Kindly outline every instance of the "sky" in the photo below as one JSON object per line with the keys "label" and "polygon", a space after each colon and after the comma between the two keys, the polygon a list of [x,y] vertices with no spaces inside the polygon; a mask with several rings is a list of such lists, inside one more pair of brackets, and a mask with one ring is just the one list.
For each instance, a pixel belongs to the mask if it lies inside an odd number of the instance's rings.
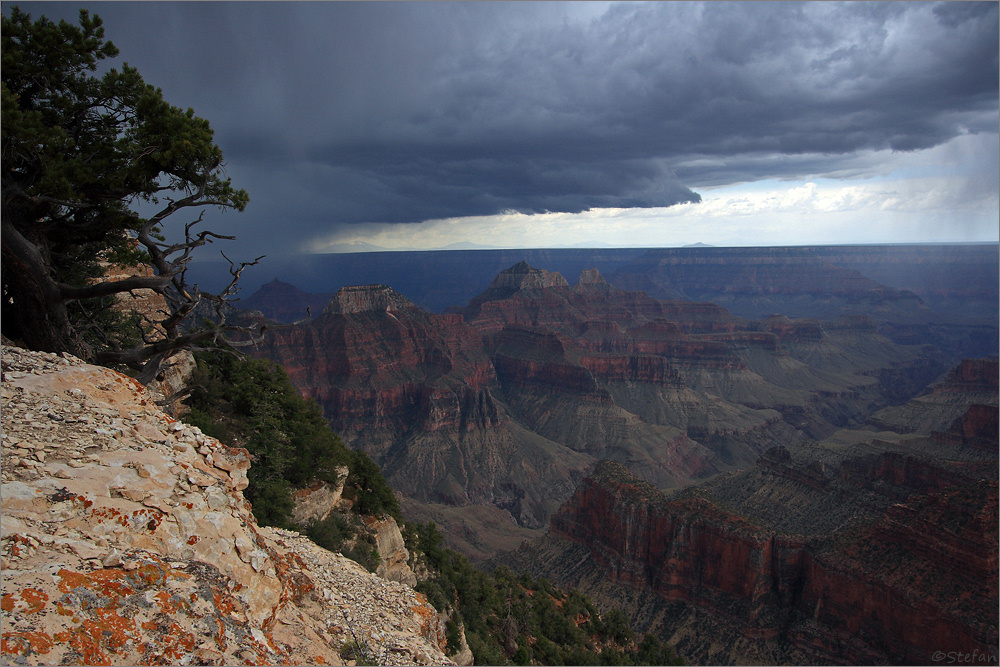
{"label": "sky", "polygon": [[33,15],[74,21],[81,6],[100,16],[123,61],[133,66],[171,102],[209,120],[234,183],[251,194],[246,212],[207,213],[206,227],[239,237],[225,248],[234,258],[342,251],[351,248],[422,249],[476,245],[495,247],[654,247],[703,243],[720,246],[1000,241],[1000,94],[997,2],[582,2],[142,2],[11,2]]}

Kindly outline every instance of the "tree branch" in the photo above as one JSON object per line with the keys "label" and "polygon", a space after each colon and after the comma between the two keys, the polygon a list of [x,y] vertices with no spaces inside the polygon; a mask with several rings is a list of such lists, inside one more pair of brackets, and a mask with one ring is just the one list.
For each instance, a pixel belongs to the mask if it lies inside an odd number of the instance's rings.
{"label": "tree branch", "polygon": [[138,289],[149,289],[159,292],[172,282],[172,275],[161,275],[157,276],[133,276],[125,279],[95,283],[87,286],[79,287],[58,283],[60,294],[64,300],[79,300],[106,296]]}
{"label": "tree branch", "polygon": [[[215,326],[178,336],[174,338],[159,340],[143,346],[121,351],[103,350],[97,353],[96,357],[98,364],[123,364],[140,371],[136,379],[145,385],[154,379],[163,358],[177,350],[197,347],[199,343],[212,341],[213,347],[232,344],[225,339],[225,333],[232,331],[240,331],[246,333],[246,327]],[[252,341],[260,343],[262,338],[258,337]]]}
{"label": "tree branch", "polygon": [[[79,28],[31,17],[16,10],[3,20],[4,36],[21,35],[11,44],[12,68],[4,68],[4,105],[3,178],[0,187],[5,329],[40,349],[71,352],[92,362],[126,365],[140,372],[140,381],[149,382],[167,354],[175,350],[208,345],[228,347],[227,334],[241,332],[256,340],[259,328],[226,326],[224,307],[244,267],[257,263],[230,264],[232,280],[221,295],[210,295],[186,284],[186,271],[194,249],[230,236],[193,229],[203,221],[204,211],[185,227],[183,239],[174,244],[157,240],[159,226],[184,208],[244,209],[249,197],[222,175],[223,156],[206,121],[163,101],[160,91],[147,85],[136,70],[126,65],[99,76],[88,74],[98,60],[118,53],[83,12]],[[114,295],[146,290],[158,295],[138,317],[110,312]],[[100,282],[101,261],[140,262],[138,273]],[[186,318],[210,304],[220,321],[207,329],[185,333]],[[159,209],[148,220],[140,210],[147,202]],[[43,72],[36,64],[51,63]]]}
{"label": "tree branch", "polygon": [[83,210],[96,208],[96,205],[82,202],[77,202],[39,195],[27,196],[24,198],[33,203],[46,203],[71,208]]}

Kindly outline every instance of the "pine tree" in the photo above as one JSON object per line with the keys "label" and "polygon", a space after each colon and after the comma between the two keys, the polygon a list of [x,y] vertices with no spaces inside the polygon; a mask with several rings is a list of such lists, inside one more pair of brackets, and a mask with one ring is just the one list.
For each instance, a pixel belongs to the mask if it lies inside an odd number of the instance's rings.
{"label": "pine tree", "polygon": [[[247,263],[231,264],[232,282],[219,296],[203,293],[187,286],[184,272],[194,249],[223,236],[196,229],[207,207],[243,211],[249,196],[225,177],[223,157],[207,121],[164,101],[161,90],[145,83],[137,70],[127,65],[95,75],[99,62],[116,56],[119,50],[105,38],[101,19],[81,9],[78,26],[42,18],[35,20],[15,6],[2,20],[2,325],[4,335],[35,349],[69,352],[96,363],[126,365],[140,372],[140,382],[153,379],[162,359],[176,349],[221,342],[228,332],[222,307]],[[115,294],[141,288],[151,289],[165,299],[163,313],[130,332],[121,332],[112,310]],[[216,305],[216,323],[198,332],[185,332],[181,324],[203,300]],[[149,267],[131,277],[97,283],[102,262]],[[168,244],[159,233],[171,217],[187,213],[193,217],[184,226],[183,240]],[[145,218],[138,209],[157,211]]]}

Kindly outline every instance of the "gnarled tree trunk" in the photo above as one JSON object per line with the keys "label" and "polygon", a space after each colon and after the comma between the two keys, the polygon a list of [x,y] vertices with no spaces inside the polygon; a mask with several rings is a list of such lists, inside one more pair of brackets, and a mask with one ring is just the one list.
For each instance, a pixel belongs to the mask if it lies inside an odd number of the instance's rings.
{"label": "gnarled tree trunk", "polygon": [[4,316],[0,325],[5,336],[12,340],[30,340],[33,347],[50,352],[68,352],[89,361],[93,360],[93,349],[82,340],[70,321],[65,302],[58,285],[49,274],[47,265],[41,255],[39,248],[27,240],[13,225],[5,211],[0,225],[2,229],[2,267],[3,305]]}

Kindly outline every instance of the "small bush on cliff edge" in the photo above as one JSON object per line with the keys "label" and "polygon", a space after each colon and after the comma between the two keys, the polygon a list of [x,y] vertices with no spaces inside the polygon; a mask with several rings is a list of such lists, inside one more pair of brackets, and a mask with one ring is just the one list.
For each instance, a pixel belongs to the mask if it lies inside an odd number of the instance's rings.
{"label": "small bush on cliff edge", "polygon": [[206,353],[197,355],[197,368],[188,384],[192,394],[186,401],[191,411],[186,421],[228,445],[247,448],[253,461],[248,476],[250,483],[245,492],[259,524],[298,529],[292,519],[293,489],[305,487],[318,480],[333,484],[337,482],[337,466],[347,466],[350,470],[344,494],[353,500],[355,513],[378,515],[388,514],[401,521],[398,502],[375,464],[365,453],[349,449],[330,428],[317,404],[300,396],[281,367],[266,360]]}

